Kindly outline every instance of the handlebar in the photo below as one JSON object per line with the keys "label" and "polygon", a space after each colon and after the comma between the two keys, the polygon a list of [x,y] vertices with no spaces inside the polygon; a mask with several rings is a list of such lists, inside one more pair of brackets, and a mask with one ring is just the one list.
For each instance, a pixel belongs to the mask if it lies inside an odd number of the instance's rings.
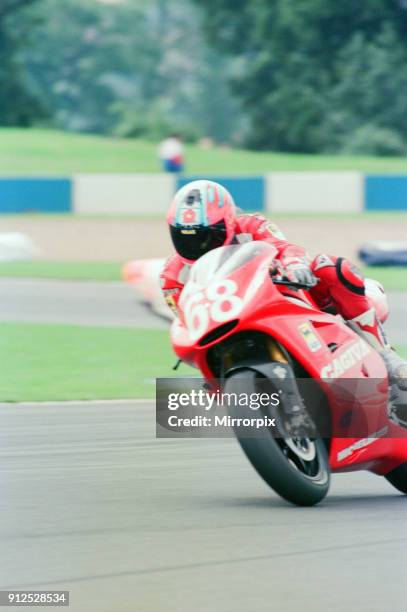
{"label": "handlebar", "polygon": [[315,278],[315,282],[311,283],[301,283],[294,281],[290,281],[290,280],[279,277],[275,276],[277,277],[271,277],[272,282],[277,285],[281,285],[291,287],[295,289],[301,289],[308,290],[314,287],[318,284],[319,280],[319,279]]}

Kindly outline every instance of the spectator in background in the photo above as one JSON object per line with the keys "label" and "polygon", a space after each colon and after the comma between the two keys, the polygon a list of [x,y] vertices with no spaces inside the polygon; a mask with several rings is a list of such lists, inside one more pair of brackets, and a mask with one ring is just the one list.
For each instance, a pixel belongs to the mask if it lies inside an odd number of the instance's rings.
{"label": "spectator in background", "polygon": [[184,147],[180,136],[176,134],[172,134],[160,142],[158,149],[158,154],[164,171],[175,173],[182,172],[184,168]]}

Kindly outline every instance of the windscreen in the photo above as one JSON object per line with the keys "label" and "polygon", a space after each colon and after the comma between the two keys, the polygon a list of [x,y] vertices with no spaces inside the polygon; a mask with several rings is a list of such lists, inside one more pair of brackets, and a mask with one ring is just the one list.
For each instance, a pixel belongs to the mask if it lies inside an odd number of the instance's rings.
{"label": "windscreen", "polygon": [[271,255],[276,253],[275,247],[267,243],[259,241],[251,241],[243,244],[225,246],[209,252],[199,259],[192,267],[189,281],[201,286],[207,286],[215,280],[229,276],[230,274],[261,254],[267,252]]}

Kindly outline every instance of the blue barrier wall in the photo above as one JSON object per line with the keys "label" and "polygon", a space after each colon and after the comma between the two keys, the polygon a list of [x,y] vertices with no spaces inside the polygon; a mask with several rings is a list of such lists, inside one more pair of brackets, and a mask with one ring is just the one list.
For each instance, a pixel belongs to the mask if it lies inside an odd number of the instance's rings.
{"label": "blue barrier wall", "polygon": [[205,179],[220,182],[232,195],[237,206],[243,210],[249,212],[261,212],[265,211],[265,177],[234,177],[212,176],[189,176],[179,178],[177,184],[177,190],[192,180]]}
{"label": "blue barrier wall", "polygon": [[71,179],[45,179],[39,178],[31,179],[8,178],[0,180],[0,213],[48,212],[70,212],[72,208],[72,183]]}
{"label": "blue barrier wall", "polygon": [[89,214],[164,214],[174,191],[190,181],[204,178],[219,182],[231,192],[238,207],[247,212],[260,212],[271,214],[275,212],[329,212],[330,208],[348,212],[373,211],[407,211],[407,175],[363,175],[358,173],[304,173],[273,173],[263,176],[244,177],[224,176],[183,176],[147,174],[121,175],[80,175],[70,178],[0,178],[0,213],[16,213],[39,212]]}
{"label": "blue barrier wall", "polygon": [[376,176],[365,176],[365,210],[375,211],[382,210],[407,210],[407,176],[374,175]]}

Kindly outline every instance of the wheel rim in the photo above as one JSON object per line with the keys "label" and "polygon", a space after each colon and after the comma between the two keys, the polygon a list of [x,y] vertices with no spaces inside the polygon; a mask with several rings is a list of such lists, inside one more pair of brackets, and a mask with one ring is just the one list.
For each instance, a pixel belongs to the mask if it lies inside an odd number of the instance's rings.
{"label": "wheel rim", "polygon": [[324,467],[320,460],[319,454],[315,442],[308,438],[288,438],[284,439],[280,438],[275,440],[277,441],[283,454],[292,467],[299,471],[305,476],[313,480],[318,479],[324,471]]}
{"label": "wheel rim", "polygon": [[292,452],[296,453],[302,460],[310,462],[314,460],[316,455],[316,447],[315,442],[308,438],[289,438],[285,440],[286,445],[290,448]]}

